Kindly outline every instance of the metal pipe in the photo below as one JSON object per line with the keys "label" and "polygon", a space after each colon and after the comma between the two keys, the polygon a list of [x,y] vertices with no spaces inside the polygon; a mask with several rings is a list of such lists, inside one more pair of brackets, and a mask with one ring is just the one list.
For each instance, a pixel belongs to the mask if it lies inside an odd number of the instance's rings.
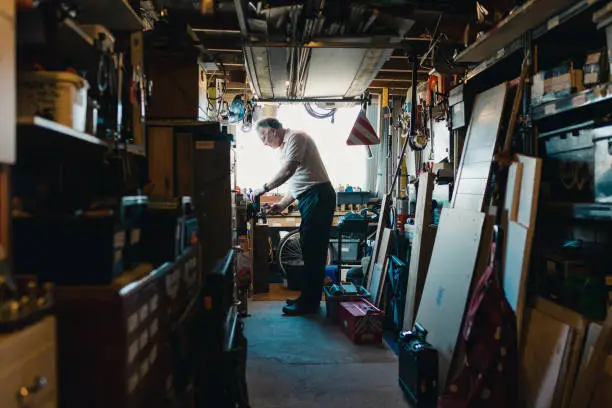
{"label": "metal pipe", "polygon": [[244,51],[241,49],[224,49],[208,48],[209,53],[210,52],[227,53],[241,53]]}
{"label": "metal pipe", "polygon": [[271,103],[315,103],[319,102],[326,103],[364,103],[363,99],[359,98],[342,99],[324,98],[294,98],[296,99],[288,98],[273,98],[271,99],[258,99],[257,102],[266,103],[270,102]]}
{"label": "metal pipe", "polygon": [[207,33],[214,34],[229,34],[240,35],[241,31],[240,30],[230,29],[216,29],[196,28],[192,28],[192,31],[197,32]]}

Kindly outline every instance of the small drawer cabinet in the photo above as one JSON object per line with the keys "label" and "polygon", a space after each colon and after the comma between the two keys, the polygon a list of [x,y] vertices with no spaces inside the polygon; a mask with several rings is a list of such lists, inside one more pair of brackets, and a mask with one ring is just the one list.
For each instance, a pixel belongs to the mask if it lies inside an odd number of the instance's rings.
{"label": "small drawer cabinet", "polygon": [[187,313],[198,293],[199,277],[193,275],[193,270],[197,270],[198,252],[196,247],[192,247],[181,255],[176,262],[167,262],[154,269],[151,265],[143,265],[126,273],[107,286],[75,287],[58,287],[57,298],[59,341],[59,357],[62,362],[60,369],[60,403],[62,408],[126,408],[171,406],[174,395],[182,391],[176,385],[176,348],[173,344],[174,333],[180,328],[182,316]]}
{"label": "small drawer cabinet", "polygon": [[0,408],[54,408],[58,407],[56,348],[56,323],[54,317],[49,316],[19,331],[0,335],[0,394]]}

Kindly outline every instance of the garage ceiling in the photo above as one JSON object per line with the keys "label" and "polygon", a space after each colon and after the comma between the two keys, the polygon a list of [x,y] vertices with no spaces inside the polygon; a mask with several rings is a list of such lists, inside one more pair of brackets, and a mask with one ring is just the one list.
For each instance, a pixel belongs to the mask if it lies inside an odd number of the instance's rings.
{"label": "garage ceiling", "polygon": [[[345,2],[352,7],[358,5],[375,9],[379,12],[414,21],[409,31],[401,36],[369,85],[368,89],[374,93],[379,93],[382,88],[388,88],[391,95],[405,95],[411,84],[411,72],[408,54],[424,57],[430,48],[433,33],[447,51],[461,48],[466,25],[471,21],[474,8],[474,0],[432,0],[426,1],[381,0],[377,1],[359,1]],[[238,17],[234,0],[216,2],[214,14],[204,15],[200,11],[201,1],[189,0],[158,0],[158,7],[167,7],[167,14],[173,26],[185,26],[191,30],[191,39],[223,66],[216,74],[227,76],[227,93],[241,93],[249,90],[246,80],[244,45],[254,39],[243,36],[244,27]],[[304,7],[312,6],[313,1],[278,0],[272,1],[257,1],[235,0],[243,3],[254,12],[261,12],[275,7],[300,5]],[[425,58],[419,70],[419,79],[426,79],[432,65],[431,58]],[[282,33],[285,27],[278,27],[277,31],[266,36],[259,33],[257,40],[278,41],[278,33]]]}

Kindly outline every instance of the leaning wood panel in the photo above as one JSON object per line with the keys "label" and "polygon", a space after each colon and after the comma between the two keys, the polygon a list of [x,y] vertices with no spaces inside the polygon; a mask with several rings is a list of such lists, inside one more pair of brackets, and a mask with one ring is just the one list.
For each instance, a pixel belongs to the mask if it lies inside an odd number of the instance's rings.
{"label": "leaning wood panel", "polygon": [[521,358],[521,370],[522,390],[521,394],[525,399],[525,406],[535,408],[556,408],[553,403],[558,385],[563,379],[561,375],[562,369],[567,352],[571,333],[570,326],[535,309],[529,309],[528,315],[525,346]]}
{"label": "leaning wood panel", "polygon": [[366,279],[366,289],[370,290],[372,282],[372,277],[374,270],[375,263],[377,259],[381,241],[383,231],[388,223],[390,209],[391,197],[388,193],[383,196],[380,213],[373,250],[371,261],[368,268]]}
{"label": "leaning wood panel", "polygon": [[[456,202],[458,197],[466,193],[476,195],[478,199],[470,200],[469,206],[461,206],[461,208],[477,211],[482,210],[486,187],[490,175],[491,163],[499,131],[500,123],[507,93],[507,83],[505,82],[477,95],[474,104],[473,112],[467,132],[466,140],[461,159],[458,173],[456,178],[457,182],[451,203],[451,208],[457,208]],[[466,176],[463,172],[463,168],[478,169],[478,171],[471,170],[469,174],[471,179],[479,179],[483,181],[476,192],[472,183],[465,183]],[[485,167],[482,163],[489,163]]]}
{"label": "leaning wood panel", "polygon": [[429,332],[428,341],[439,351],[439,379],[440,389],[444,389],[454,355],[472,282],[480,245],[485,214],[480,212],[443,208],[421,301],[417,315],[416,322],[422,325]]}
{"label": "leaning wood panel", "polygon": [[415,215],[415,227],[410,258],[409,270],[403,326],[403,330],[409,330],[413,327],[415,314],[416,314],[420,302],[433,247],[433,233],[430,227],[432,220],[432,210],[431,206],[433,187],[433,175],[429,172],[424,172],[419,178],[419,190],[417,195],[417,199]]}

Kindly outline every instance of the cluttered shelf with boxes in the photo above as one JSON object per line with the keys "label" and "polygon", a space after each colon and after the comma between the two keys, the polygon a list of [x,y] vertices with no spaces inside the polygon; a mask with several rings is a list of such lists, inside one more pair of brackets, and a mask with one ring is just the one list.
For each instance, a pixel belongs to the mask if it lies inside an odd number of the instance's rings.
{"label": "cluttered shelf with boxes", "polygon": [[[610,161],[609,84],[610,38],[608,33],[610,2],[574,1],[544,16],[527,16],[519,10],[463,53],[475,58],[465,61],[478,62],[495,57],[495,51],[520,39],[523,59],[530,67],[530,73],[518,83],[524,95],[520,103],[527,109],[508,145],[517,154],[510,163],[503,200],[497,205],[503,208],[500,226],[504,232],[503,255],[499,262],[504,274],[499,279],[515,315],[520,365],[519,387],[522,404],[527,406],[568,407],[606,406],[610,404],[609,385],[610,374],[607,363],[611,321],[609,281],[610,271],[606,261],[610,246],[609,225],[611,209],[609,175]],[[468,72],[469,79],[460,90],[465,98],[456,98],[452,105],[475,94],[470,123],[466,131],[464,153],[455,186],[455,203],[461,196],[462,178],[469,160],[471,138],[480,133],[478,116],[494,106],[504,107],[505,86],[482,90],[486,81],[494,84],[493,75],[513,80],[522,69],[517,59],[506,59],[504,65],[491,65]],[[474,49],[482,50],[489,46],[489,55],[476,55]],[[521,8],[528,8],[545,1],[532,0]],[[494,156],[499,163],[509,163],[499,153]],[[437,245],[444,226],[442,221],[435,241]],[[509,26],[522,26],[520,30],[510,34]],[[494,37],[505,36],[502,42],[489,41]],[[472,179],[475,164],[467,168]],[[489,222],[485,216],[485,232]]]}
{"label": "cluttered shelf with boxes", "polygon": [[[21,403],[49,407],[137,407],[191,406],[197,401],[216,401],[229,384],[211,374],[212,368],[227,351],[234,351],[240,339],[240,328],[232,312],[235,289],[233,283],[235,253],[232,248],[230,206],[230,135],[217,123],[201,122],[200,138],[185,136],[180,147],[201,163],[198,169],[191,162],[179,170],[171,166],[168,174],[158,141],[173,137],[173,124],[157,127],[147,127],[147,119],[157,119],[149,110],[153,92],[146,74],[145,48],[150,47],[142,20],[128,1],[114,1],[101,8],[95,1],[38,2],[16,1],[15,23],[6,34],[18,45],[9,59],[17,69],[14,93],[16,116],[10,119],[15,137],[12,157],[2,160],[13,165],[0,165],[0,358],[16,381],[6,385],[10,395],[0,395],[0,406],[11,406],[22,389]],[[166,178],[177,176],[180,188]],[[213,206],[223,207],[212,218]],[[219,167],[216,174],[204,166]],[[38,393],[35,404],[28,395]]]}

